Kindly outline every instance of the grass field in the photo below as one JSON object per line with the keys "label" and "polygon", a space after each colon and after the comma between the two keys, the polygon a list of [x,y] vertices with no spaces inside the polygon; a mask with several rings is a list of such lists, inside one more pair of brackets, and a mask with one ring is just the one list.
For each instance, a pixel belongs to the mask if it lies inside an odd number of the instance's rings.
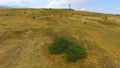
{"label": "grass field", "polygon": [[[76,11],[64,9],[9,9],[5,10],[0,10],[0,68],[120,68],[120,16],[118,16],[110,14],[105,14],[89,12],[81,11]],[[66,55],[50,55],[48,51],[48,47],[53,41],[54,37],[58,37],[56,36],[64,36],[68,38],[73,39],[83,44],[86,50],[88,55],[87,58],[77,61],[79,62],[73,63],[69,63],[65,61],[64,56]]]}

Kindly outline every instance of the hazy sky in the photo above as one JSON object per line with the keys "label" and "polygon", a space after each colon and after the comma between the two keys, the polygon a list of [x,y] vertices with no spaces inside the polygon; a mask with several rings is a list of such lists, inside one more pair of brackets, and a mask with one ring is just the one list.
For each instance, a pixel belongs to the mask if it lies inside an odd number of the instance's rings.
{"label": "hazy sky", "polygon": [[4,5],[15,6],[32,7],[33,8],[68,8],[68,4],[70,3],[72,8],[78,10],[92,11],[97,12],[112,13],[119,13],[120,15],[120,0],[0,0],[0,5]]}

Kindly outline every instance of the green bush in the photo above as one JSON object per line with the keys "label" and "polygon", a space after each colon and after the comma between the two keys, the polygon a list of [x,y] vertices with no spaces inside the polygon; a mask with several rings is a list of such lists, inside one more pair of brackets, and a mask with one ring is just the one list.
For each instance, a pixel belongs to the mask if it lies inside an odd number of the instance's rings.
{"label": "green bush", "polygon": [[61,54],[65,53],[66,55],[66,60],[69,62],[75,62],[79,59],[85,58],[87,55],[85,50],[83,46],[72,40],[67,39],[63,37],[57,37],[59,38],[55,38],[53,43],[50,47],[49,45],[49,50],[50,54],[54,55],[55,54]]}
{"label": "green bush", "polygon": [[74,45],[69,46],[67,52],[66,51],[67,56],[67,58],[66,56],[67,61],[71,62],[75,62],[79,59],[85,58],[86,56],[87,55],[85,50],[83,46],[78,44],[77,43],[77,46],[75,42]]}
{"label": "green bush", "polygon": [[67,39],[63,37],[57,37],[59,38],[55,38],[53,43],[52,46],[49,47],[49,50],[51,54],[61,54],[65,52],[66,52],[67,49],[70,44],[70,41]]}

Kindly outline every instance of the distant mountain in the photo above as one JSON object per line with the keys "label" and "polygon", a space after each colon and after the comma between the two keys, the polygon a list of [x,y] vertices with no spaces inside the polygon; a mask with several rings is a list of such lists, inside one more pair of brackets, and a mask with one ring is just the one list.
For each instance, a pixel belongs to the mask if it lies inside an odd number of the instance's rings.
{"label": "distant mountain", "polygon": [[11,8],[11,7],[4,5],[0,5],[0,9],[6,9]]}
{"label": "distant mountain", "polygon": [[0,5],[0,9],[5,9],[16,8],[24,8],[26,7],[18,6],[10,6],[4,5]]}

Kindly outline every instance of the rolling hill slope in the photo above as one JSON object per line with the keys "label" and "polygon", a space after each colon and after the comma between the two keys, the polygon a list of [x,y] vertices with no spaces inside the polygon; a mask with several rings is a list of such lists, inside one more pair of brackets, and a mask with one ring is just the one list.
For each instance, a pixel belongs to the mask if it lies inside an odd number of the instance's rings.
{"label": "rolling hill slope", "polygon": [[[80,11],[76,11],[64,9],[14,9],[9,9],[5,10],[0,10],[0,68],[120,68],[120,20],[120,16],[105,14],[89,12]],[[69,63],[64,60],[64,55],[50,55],[48,51],[48,46],[53,42],[53,38],[57,36],[64,36],[73,39],[77,40],[78,42],[83,44],[88,54],[87,58],[77,61],[79,62],[73,63]]]}

